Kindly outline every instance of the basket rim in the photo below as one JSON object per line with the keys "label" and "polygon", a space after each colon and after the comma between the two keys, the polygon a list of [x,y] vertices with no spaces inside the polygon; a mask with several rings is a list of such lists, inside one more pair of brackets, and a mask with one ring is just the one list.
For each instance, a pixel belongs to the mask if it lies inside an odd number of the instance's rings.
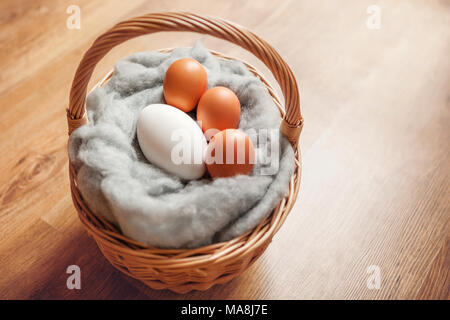
{"label": "basket rim", "polygon": [[[282,198],[276,207],[268,213],[266,217],[254,228],[241,235],[230,240],[190,249],[171,249],[159,248],[144,244],[125,236],[114,226],[102,218],[96,215],[89,209],[77,187],[76,172],[69,158],[69,170],[71,193],[74,205],[77,210],[80,219],[87,232],[92,235],[106,257],[104,250],[113,250],[120,255],[131,256],[135,259],[145,259],[145,264],[150,262],[154,267],[162,266],[166,269],[181,269],[201,266],[205,264],[223,264],[232,259],[242,258],[260,248],[269,242],[285,221],[297,198],[301,177],[301,155],[299,142],[294,150],[295,169],[290,179],[288,194]],[[280,112],[280,118],[284,117],[284,109],[276,92],[260,72],[250,64],[241,59],[225,55],[217,51],[208,49],[212,54],[223,59],[240,61],[262,82]],[[106,83],[114,73],[112,69],[92,88],[90,92]],[[159,52],[167,53],[175,49],[173,48],[155,49]],[[109,261],[116,267],[115,263]],[[137,278],[128,272],[132,277]]]}

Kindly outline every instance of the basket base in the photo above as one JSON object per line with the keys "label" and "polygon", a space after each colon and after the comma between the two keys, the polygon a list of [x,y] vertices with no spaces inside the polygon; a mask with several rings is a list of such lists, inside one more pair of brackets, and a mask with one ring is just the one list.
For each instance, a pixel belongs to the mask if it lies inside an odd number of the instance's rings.
{"label": "basket base", "polygon": [[[204,291],[208,290],[215,285],[224,284],[239,276],[247,270],[262,254],[266,249],[270,242],[259,250],[249,259],[242,259],[238,270],[236,265],[218,266],[217,278],[211,279],[211,273],[202,272],[200,276],[195,277],[195,282],[189,275],[189,273],[182,271],[166,274],[156,271],[157,267],[158,266],[148,267],[136,274],[122,265],[116,263],[108,257],[110,257],[108,253],[102,250],[101,244],[96,241],[97,245],[104,256],[116,269],[133,279],[141,286],[155,290],[168,290],[178,294],[185,294],[194,291]],[[229,269],[229,273],[220,274],[219,270],[224,268]],[[154,271],[154,275],[152,276],[147,273],[148,269],[149,268]],[[182,282],[187,278],[191,278],[190,281]],[[142,276],[143,270],[146,274],[145,278]]]}

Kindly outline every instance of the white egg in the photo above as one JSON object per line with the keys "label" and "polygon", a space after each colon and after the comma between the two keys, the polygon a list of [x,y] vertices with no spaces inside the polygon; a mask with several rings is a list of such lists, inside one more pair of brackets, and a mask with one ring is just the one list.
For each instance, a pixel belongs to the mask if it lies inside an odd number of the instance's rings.
{"label": "white egg", "polygon": [[164,104],[153,104],[144,108],[140,113],[137,122],[137,136],[140,147],[143,153],[149,162],[183,179],[187,180],[198,179],[204,175],[206,168],[204,161],[204,155],[207,145],[206,139],[199,125],[189,116],[184,112],[177,108]]}

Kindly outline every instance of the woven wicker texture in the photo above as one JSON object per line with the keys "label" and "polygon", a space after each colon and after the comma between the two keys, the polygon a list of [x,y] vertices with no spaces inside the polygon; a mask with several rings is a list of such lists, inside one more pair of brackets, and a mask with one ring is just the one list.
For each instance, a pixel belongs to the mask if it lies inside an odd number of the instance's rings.
{"label": "woven wicker texture", "polygon": [[[78,67],[72,85],[67,115],[69,134],[87,121],[85,106],[88,82],[97,63],[113,47],[133,37],[160,31],[190,31],[212,35],[239,45],[253,53],[270,69],[282,90],[285,100],[285,111],[273,88],[254,67],[244,62],[248,69],[264,83],[283,119],[280,130],[291,142],[295,150],[295,170],[290,180],[288,195],[282,199],[273,212],[254,229],[241,236],[228,241],[194,249],[159,249],[142,244],[124,236],[113,226],[103,219],[94,215],[86,205],[77,187],[75,170],[69,161],[71,193],[74,205],[85,228],[97,243],[101,251],[111,264],[124,273],[142,282],[155,289],[168,289],[180,293],[185,293],[194,290],[205,290],[216,284],[225,283],[243,272],[261,255],[285,220],[297,197],[301,175],[301,163],[298,142],[303,123],[300,111],[300,104],[298,90],[295,78],[287,65],[271,46],[251,32],[242,27],[221,19],[201,16],[187,13],[165,13],[161,14],[151,14],[121,22],[99,37],[85,54]],[[102,85],[111,77],[111,72],[97,85]],[[224,59],[233,59],[216,52],[211,53]],[[167,52],[172,49],[164,49],[159,51]]]}

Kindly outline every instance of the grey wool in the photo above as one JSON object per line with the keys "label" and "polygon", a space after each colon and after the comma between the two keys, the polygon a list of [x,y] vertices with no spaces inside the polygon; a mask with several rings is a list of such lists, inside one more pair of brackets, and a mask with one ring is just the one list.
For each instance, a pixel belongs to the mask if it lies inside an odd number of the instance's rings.
{"label": "grey wool", "polygon": [[[105,86],[96,89],[87,97],[87,113],[89,122],[72,133],[69,142],[69,157],[77,172],[78,187],[85,201],[93,213],[102,217],[119,227],[124,235],[148,245],[164,248],[192,248],[217,242],[229,240],[250,230],[266,217],[288,191],[289,181],[294,169],[294,152],[287,140],[279,133],[280,115],[265,87],[241,62],[224,60],[215,57],[198,41],[193,48],[179,48],[170,53],[150,52],[136,53],[116,63],[113,77]],[[195,59],[205,67],[208,77],[208,87],[225,86],[235,92],[241,102],[241,117],[239,128],[249,135],[256,149],[256,163],[250,176],[238,176],[212,180],[207,174],[199,180],[185,181],[149,163],[143,155],[136,138],[136,123],[140,111],[149,104],[164,103],[163,81],[166,70],[175,60],[187,57]],[[195,111],[190,115],[195,119]]]}

